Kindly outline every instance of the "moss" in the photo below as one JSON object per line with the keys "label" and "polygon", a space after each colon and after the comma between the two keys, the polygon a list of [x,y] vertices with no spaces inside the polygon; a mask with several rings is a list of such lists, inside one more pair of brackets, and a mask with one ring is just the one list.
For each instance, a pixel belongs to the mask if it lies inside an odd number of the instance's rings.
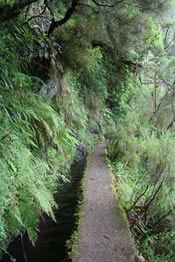
{"label": "moss", "polygon": [[70,240],[67,241],[67,246],[70,251],[68,253],[69,256],[72,261],[72,262],[76,262],[73,257],[75,252],[77,248],[78,242],[78,235],[80,223],[80,218],[84,215],[82,209],[82,203],[84,198],[84,194],[86,182],[87,172],[89,165],[89,164],[91,157],[91,153],[89,153],[89,157],[88,155],[87,160],[86,167],[83,173],[83,177],[81,182],[80,191],[79,199],[77,207],[77,211],[75,212],[76,222],[76,228],[71,237]]}
{"label": "moss", "polygon": [[123,220],[124,221],[128,222],[127,216],[125,211],[120,201],[117,206],[119,208],[120,214]]}
{"label": "moss", "polygon": [[116,208],[118,208],[120,213],[120,215],[125,223],[126,221],[128,225],[128,229],[129,233],[130,233],[128,221],[127,216],[121,201],[120,199],[119,192],[120,189],[117,187],[116,176],[114,175],[110,160],[109,159],[107,156],[108,152],[107,153],[107,149],[105,149],[105,160],[109,169],[111,170],[112,176],[112,181],[111,188],[114,196],[116,200]]}
{"label": "moss", "polygon": [[[107,156],[108,154],[107,149],[105,149],[105,159],[109,169],[111,170],[112,174],[112,182],[111,187],[114,197],[116,200],[116,207],[119,211],[119,213],[122,219],[126,224],[128,228],[128,232],[132,239],[132,235],[130,230],[129,227],[128,219],[125,211],[119,196],[119,188],[115,185],[117,184],[116,180],[116,176],[114,175],[110,160],[109,159]],[[137,250],[135,250],[135,262],[140,262],[139,256],[137,254]]]}

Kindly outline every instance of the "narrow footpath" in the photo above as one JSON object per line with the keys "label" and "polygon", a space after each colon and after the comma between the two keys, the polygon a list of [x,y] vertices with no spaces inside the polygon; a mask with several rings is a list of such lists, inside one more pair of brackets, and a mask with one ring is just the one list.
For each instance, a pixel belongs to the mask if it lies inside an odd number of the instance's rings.
{"label": "narrow footpath", "polygon": [[120,211],[117,207],[117,202],[114,198],[111,187],[112,179],[112,175],[106,164],[104,153],[105,145],[96,148],[96,150],[92,153],[87,172],[84,191],[84,197],[81,210],[80,224],[78,234],[78,242],[73,255],[73,262],[135,262],[134,246],[129,231],[127,222],[121,217]]}

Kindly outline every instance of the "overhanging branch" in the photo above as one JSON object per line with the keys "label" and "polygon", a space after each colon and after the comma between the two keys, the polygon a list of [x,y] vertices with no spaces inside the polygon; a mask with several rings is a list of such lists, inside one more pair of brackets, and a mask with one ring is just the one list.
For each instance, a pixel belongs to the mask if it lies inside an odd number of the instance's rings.
{"label": "overhanging branch", "polygon": [[116,5],[121,3],[125,1],[126,0],[119,0],[115,2],[112,4],[104,4],[97,2],[99,1],[93,0],[92,1],[93,3],[98,6],[105,7],[110,7],[110,8],[115,6]]}
{"label": "overhanging branch", "polygon": [[48,35],[50,35],[57,27],[62,25],[66,23],[70,18],[73,14],[75,10],[79,0],[72,0],[72,2],[71,6],[66,12],[64,18],[58,21],[55,21],[53,17],[52,22],[48,31]]}
{"label": "overhanging branch", "polygon": [[35,2],[40,1],[38,0],[19,0],[21,1],[12,5],[6,5],[2,7],[0,7],[0,23],[1,23],[16,17],[20,14],[21,10],[27,6]]}

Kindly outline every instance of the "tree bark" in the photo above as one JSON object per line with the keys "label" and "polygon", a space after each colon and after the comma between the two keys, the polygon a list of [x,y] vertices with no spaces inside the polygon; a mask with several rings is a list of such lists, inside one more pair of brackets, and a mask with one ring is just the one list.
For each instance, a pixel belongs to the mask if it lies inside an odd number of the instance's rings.
{"label": "tree bark", "polygon": [[73,14],[75,10],[79,0],[72,0],[72,2],[71,6],[66,12],[64,18],[58,21],[56,21],[53,19],[49,29],[48,31],[48,35],[52,34],[53,32],[57,27],[62,25],[68,21]]}

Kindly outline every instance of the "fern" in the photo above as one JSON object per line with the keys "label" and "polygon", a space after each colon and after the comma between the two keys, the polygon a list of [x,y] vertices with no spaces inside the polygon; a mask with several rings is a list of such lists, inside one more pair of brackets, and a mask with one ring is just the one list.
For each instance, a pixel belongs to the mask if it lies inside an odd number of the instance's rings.
{"label": "fern", "polygon": [[[37,238],[38,228],[38,224],[40,217],[43,212],[50,216],[54,219],[54,209],[58,207],[53,197],[58,187],[58,184],[68,180],[67,174],[76,152],[76,147],[79,143],[78,139],[86,144],[91,145],[87,138],[88,122],[88,115],[86,110],[75,86],[76,80],[73,80],[71,73],[66,76],[70,86],[71,92],[67,89],[65,92],[65,97],[57,97],[55,102],[51,101],[46,101],[41,97],[37,93],[43,84],[41,80],[36,77],[30,76],[29,69],[29,58],[32,51],[39,40],[34,38],[23,22],[16,20],[16,23],[7,23],[7,27],[1,28],[0,33],[0,99],[0,250],[5,250],[9,242],[13,240],[17,235],[27,232],[30,240],[34,243]],[[14,32],[19,34],[14,42]],[[91,142],[93,136],[89,135]]]}
{"label": "fern", "polygon": [[[77,140],[71,135],[71,131],[66,127],[64,121],[53,108],[51,103],[45,101],[38,95],[31,90],[33,89],[37,90],[41,82],[39,79],[30,76],[21,71],[21,67],[25,68],[25,64],[19,57],[15,55],[14,48],[8,41],[7,36],[11,40],[11,36],[0,32],[1,45],[0,50],[0,69],[1,73],[0,80],[1,89],[0,102],[0,201],[0,249],[5,250],[9,242],[16,236],[26,231],[30,239],[33,243],[37,240],[38,224],[41,213],[45,212],[54,219],[54,214],[53,210],[57,207],[53,197],[56,190],[59,179],[65,176],[68,168],[72,162],[75,152],[75,147]],[[62,172],[61,168],[67,161],[67,168]],[[10,49],[4,48],[8,42]]]}

